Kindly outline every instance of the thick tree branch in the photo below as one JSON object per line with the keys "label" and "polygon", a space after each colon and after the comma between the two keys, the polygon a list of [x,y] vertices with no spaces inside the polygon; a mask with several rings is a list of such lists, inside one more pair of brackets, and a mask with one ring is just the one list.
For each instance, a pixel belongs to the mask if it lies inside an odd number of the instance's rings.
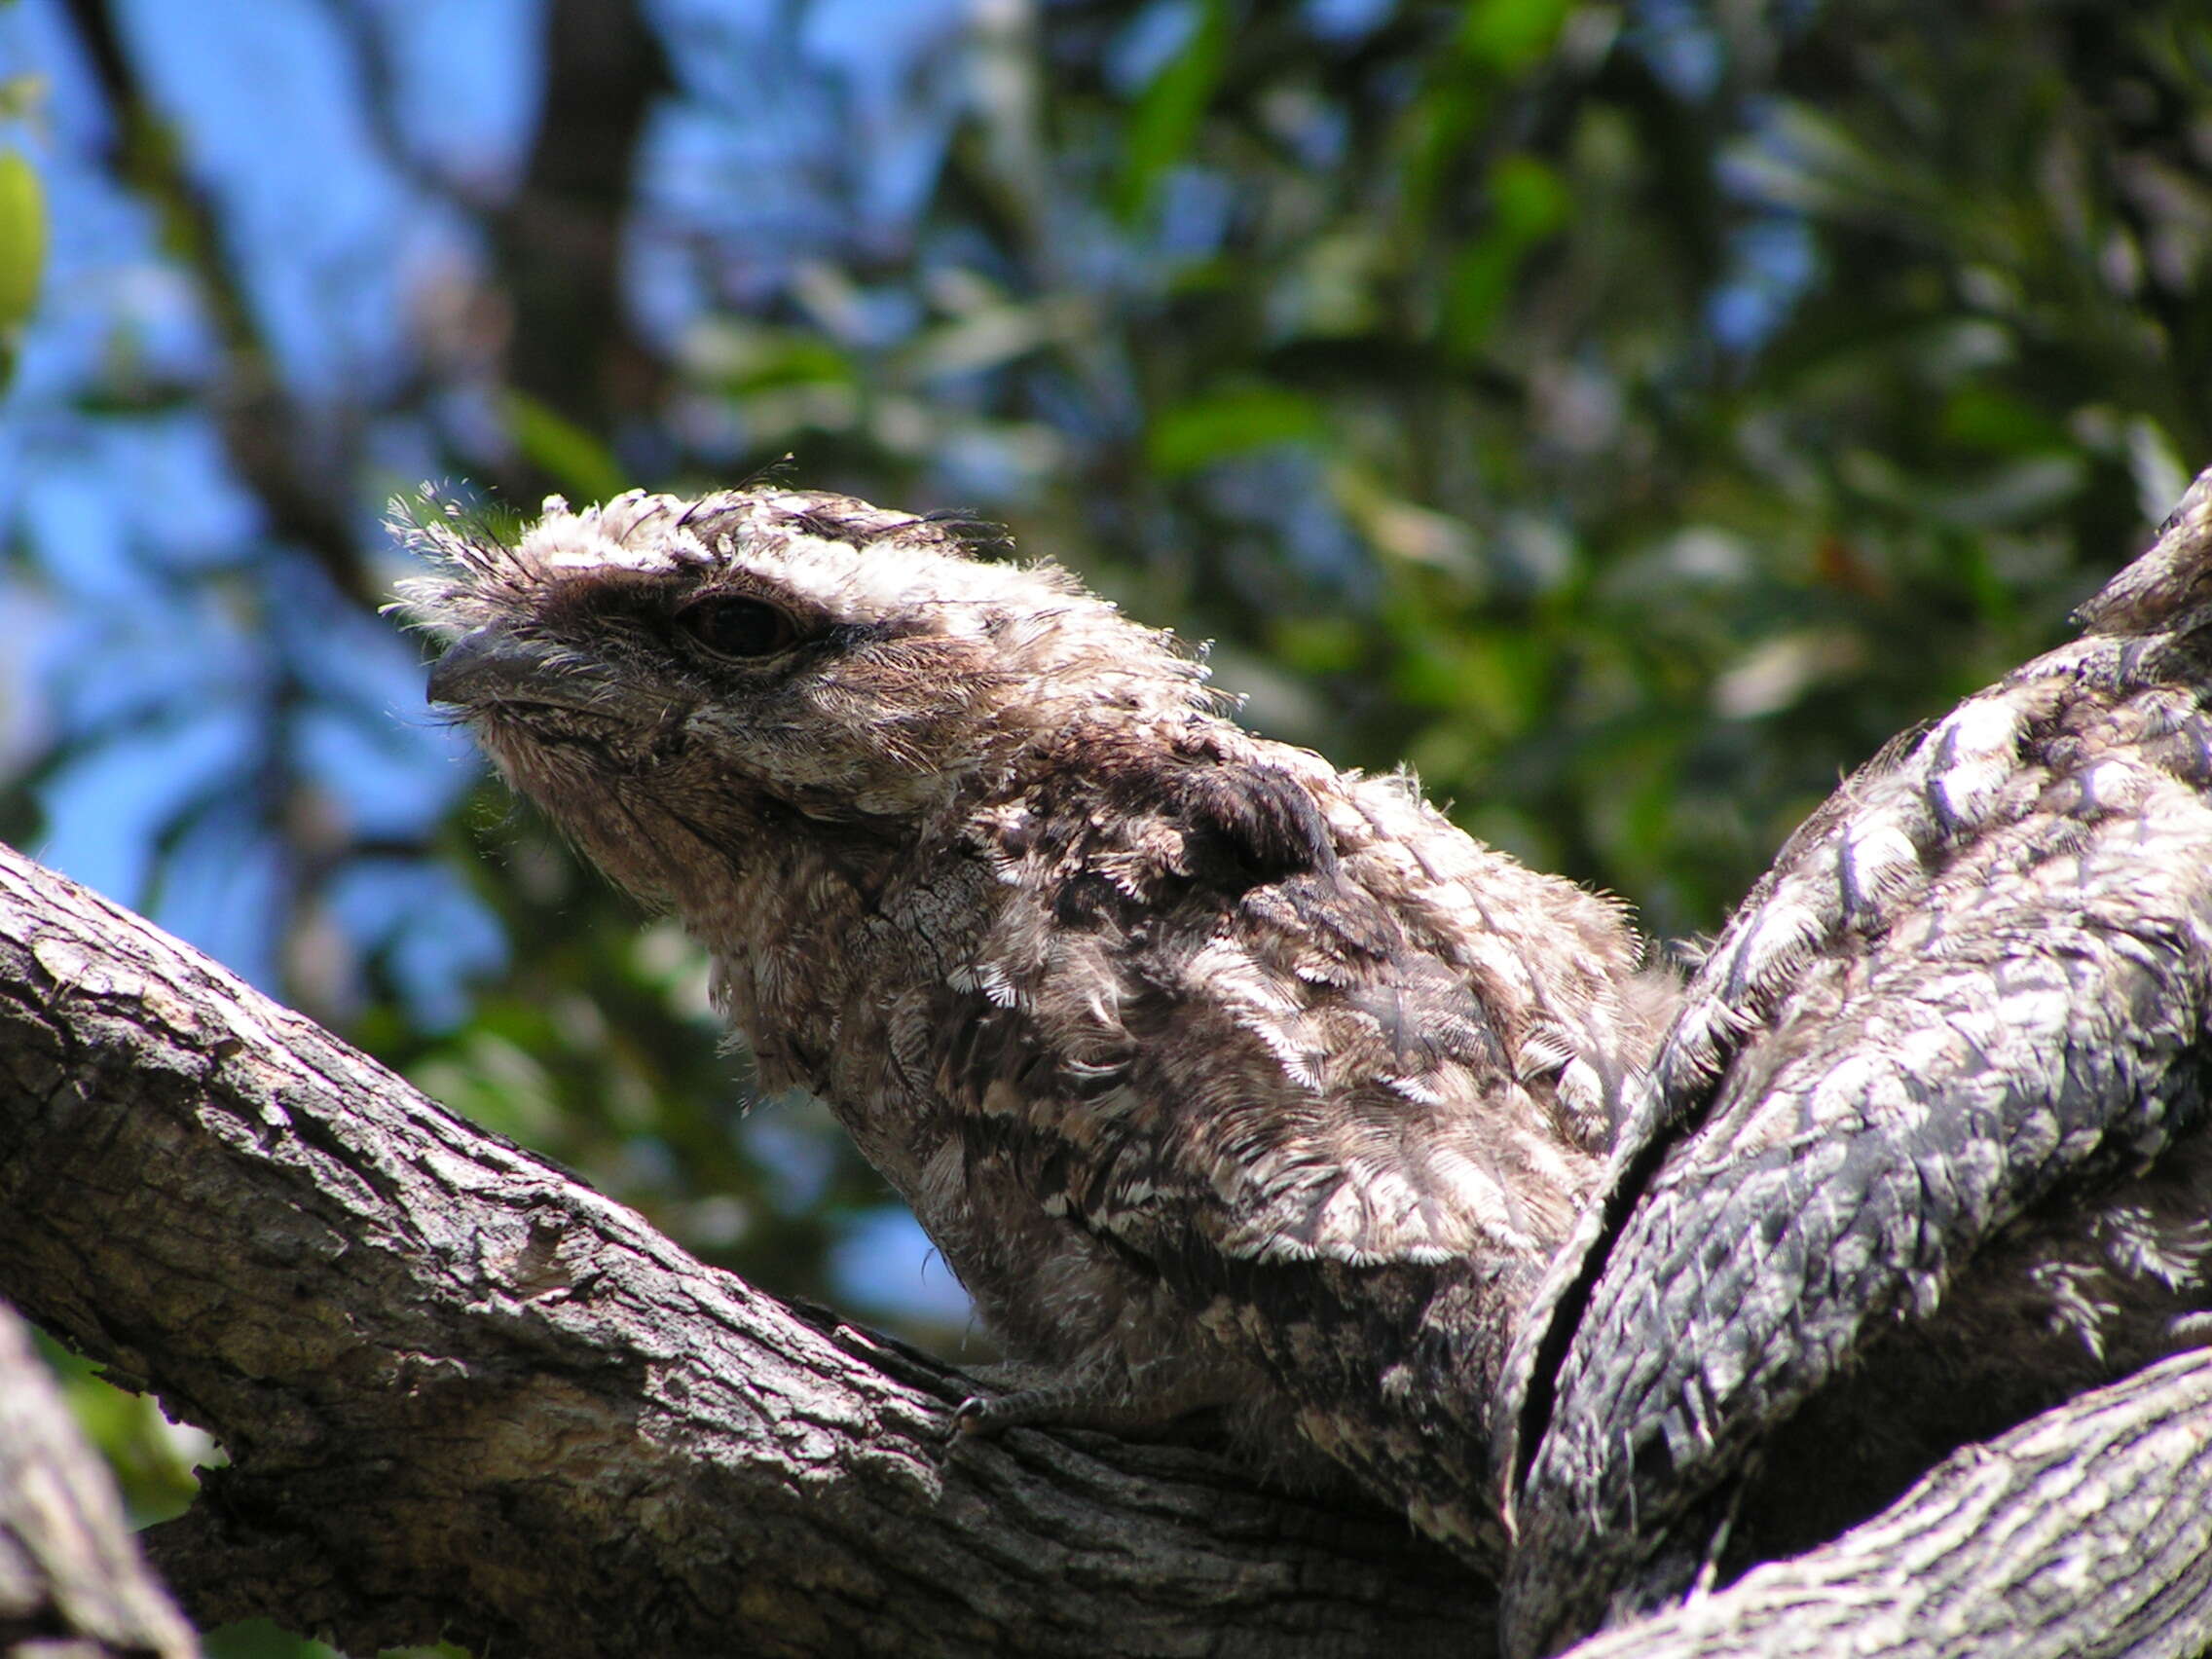
{"label": "thick tree branch", "polygon": [[1948,1459],[1888,1512],[1802,1558],[1759,1567],[1717,1595],[1697,1597],[1656,1617],[1595,1638],[1571,1650],[1574,1659],[1707,1659],[1754,1654],[1779,1659],[1848,1652],[1862,1659],[2104,1659],[2108,1656],[2202,1653],[2212,1641],[2212,1352],[2195,1350],[2165,1361]]}
{"label": "thick tree branch", "polygon": [[947,1408],[968,1390],[942,1367],[829,1316],[789,1308],[689,1258],[632,1214],[503,1141],[459,1121],[376,1065],[127,912],[12,854],[0,857],[0,1285],[32,1316],[217,1436],[232,1455],[190,1516],[156,1532],[156,1557],[203,1624],[260,1614],[324,1630],[354,1650],[439,1636],[540,1656],[752,1650],[781,1653],[1466,1653],[1491,1641],[1492,1593],[1385,1518],[1348,1517],[1267,1494],[1198,1452],[1015,1434],[943,1455]]}

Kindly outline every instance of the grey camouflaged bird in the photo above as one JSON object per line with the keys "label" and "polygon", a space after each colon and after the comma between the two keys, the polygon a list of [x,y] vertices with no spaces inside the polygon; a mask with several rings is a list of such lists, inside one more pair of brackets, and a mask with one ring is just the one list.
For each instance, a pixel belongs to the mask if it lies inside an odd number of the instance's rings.
{"label": "grey camouflaged bird", "polygon": [[714,957],[716,1002],[755,1051],[764,1084],[814,1090],[909,1204],[1023,1369],[1021,1391],[972,1406],[977,1427],[1048,1419],[1130,1428],[1219,1406],[1251,1448],[1311,1474],[1315,1450],[1475,1561],[1497,1562],[1493,1404],[1517,1317],[1589,1195],[1665,1003],[1639,971],[1642,947],[1615,903],[1520,866],[1451,827],[1403,777],[1366,778],[1237,728],[1191,656],[1050,569],[973,558],[953,527],[835,497],[764,487],[688,500],[634,493],[581,513],[557,502],[512,546],[448,517],[409,529],[432,568],[403,589],[412,618],[446,641],[429,691],[461,711],[498,768],[627,889],[679,914]]}
{"label": "grey camouflaged bird", "polygon": [[[2206,1014],[2212,982],[2212,473],[2191,490],[2156,547],[2081,611],[2086,636],[2031,663],[1860,772],[1790,842],[1698,972],[1587,1216],[1519,1335],[1509,1382],[1526,1400],[1501,1452],[1518,1534],[1505,1605],[1508,1652],[1529,1656],[1830,1534],[1884,1503],[1950,1448],[1985,1438],[2090,1385],[2211,1338],[2212,1137],[2205,1134]],[[2081,1563],[2074,1587],[2046,1577],[2022,1585],[2012,1627],[2022,1640],[2105,1569]]]}

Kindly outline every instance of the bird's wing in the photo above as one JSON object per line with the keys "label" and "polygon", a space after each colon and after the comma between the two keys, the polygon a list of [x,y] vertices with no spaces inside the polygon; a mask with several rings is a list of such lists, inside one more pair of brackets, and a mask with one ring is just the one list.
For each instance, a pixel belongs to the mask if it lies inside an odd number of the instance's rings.
{"label": "bird's wing", "polygon": [[1006,897],[977,972],[956,968],[932,1014],[933,1090],[960,1104],[963,1129],[993,1148],[1028,1141],[1032,1189],[1057,1198],[1070,1219],[1170,1263],[1179,1258],[1446,1263],[1483,1252],[1549,1260],[1597,1174],[1596,1147],[1637,1059],[1617,981],[1633,975],[1639,946],[1615,905],[1473,843],[1400,785],[1339,776],[1312,756],[1223,736],[1194,764],[1156,744],[1123,762],[1133,780],[1107,769],[1111,755],[1088,755],[1073,788],[1039,785],[1017,805],[980,815]]}
{"label": "bird's wing", "polygon": [[1708,1547],[1703,1505],[1743,1467],[1759,1441],[1886,1329],[1928,1315],[1973,1253],[2042,1198],[2143,1166],[2203,1120],[2203,1051],[2212,953],[2212,472],[2197,480],[2152,551],[2083,609],[2085,638],[2037,660],[1876,759],[1794,836],[1699,971],[1609,1166],[1604,1194],[1550,1273],[1513,1357],[1521,1404],[1502,1457],[1520,1546],[1508,1596],[1519,1650],[1546,1652],[1618,1609],[1677,1592]]}

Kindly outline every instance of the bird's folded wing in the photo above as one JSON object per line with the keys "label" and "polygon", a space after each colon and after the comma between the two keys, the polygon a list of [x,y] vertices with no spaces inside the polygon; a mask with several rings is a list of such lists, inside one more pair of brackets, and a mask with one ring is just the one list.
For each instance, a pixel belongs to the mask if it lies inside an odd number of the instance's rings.
{"label": "bird's folded wing", "polygon": [[1509,1369],[1522,1400],[1501,1456],[1521,1547],[1510,1591],[1517,1646],[1542,1652],[1620,1607],[1664,1597],[1706,1545],[1677,1535],[1769,1432],[1884,1330],[1932,1312],[1965,1263],[2001,1229],[2052,1193],[2142,1167],[2199,1122],[2212,922],[2212,472],[2192,489],[2155,548],[2082,610],[2086,637],[2035,661],[1869,764],[1794,837],[1704,962],[1610,1163],[1605,1192],[1549,1275]]}

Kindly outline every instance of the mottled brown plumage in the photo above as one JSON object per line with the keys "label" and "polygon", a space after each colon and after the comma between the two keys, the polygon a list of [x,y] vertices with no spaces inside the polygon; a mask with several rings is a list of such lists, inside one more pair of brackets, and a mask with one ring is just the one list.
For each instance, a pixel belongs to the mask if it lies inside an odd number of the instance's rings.
{"label": "mottled brown plumage", "polygon": [[1056,571],[972,558],[952,528],[835,497],[766,488],[683,500],[636,493],[577,514],[558,503],[512,548],[441,521],[416,533],[436,568],[406,589],[414,617],[449,641],[430,690],[462,711],[498,766],[628,889],[680,914],[714,956],[717,1003],[755,1049],[764,1082],[820,1094],[915,1211],[1032,1384],[977,1412],[982,1426],[1045,1417],[1126,1426],[1220,1405],[1262,1446],[1302,1441],[1478,1558],[1498,1546],[1488,1459],[1498,1377],[1520,1309],[1591,1191],[1662,1000],[1639,977],[1640,943],[1614,903],[1523,867],[1452,828],[1404,777],[1363,778],[1232,724],[1193,657]]}

